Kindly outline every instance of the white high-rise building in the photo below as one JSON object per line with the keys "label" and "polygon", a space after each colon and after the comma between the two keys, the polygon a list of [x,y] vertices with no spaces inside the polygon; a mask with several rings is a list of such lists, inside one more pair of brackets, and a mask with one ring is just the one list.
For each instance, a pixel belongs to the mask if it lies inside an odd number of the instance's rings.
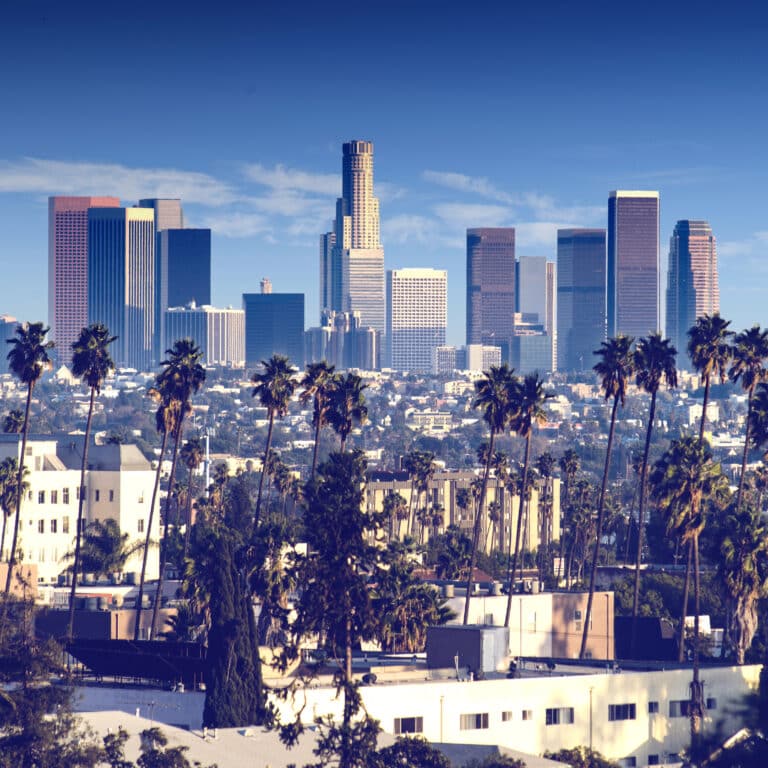
{"label": "white high-rise building", "polygon": [[245,310],[232,308],[220,309],[206,305],[198,306],[191,304],[186,307],[172,307],[165,311],[165,337],[163,341],[163,349],[170,348],[177,339],[192,338],[199,346],[203,354],[203,364],[207,366],[224,366],[242,369],[245,365]]}
{"label": "white high-rise building", "polygon": [[321,302],[327,305],[320,308],[348,312],[360,312],[362,326],[370,326],[383,334],[385,323],[384,286],[384,253],[380,238],[379,202],[373,193],[373,142],[353,140],[343,143],[342,197],[337,200],[334,232],[321,236]]}
{"label": "white high-rise building", "polygon": [[411,269],[388,270],[387,275],[387,327],[386,334],[389,365],[396,370],[407,371],[429,372],[432,368],[433,348],[445,346],[447,321],[447,271],[427,268],[410,268]]}

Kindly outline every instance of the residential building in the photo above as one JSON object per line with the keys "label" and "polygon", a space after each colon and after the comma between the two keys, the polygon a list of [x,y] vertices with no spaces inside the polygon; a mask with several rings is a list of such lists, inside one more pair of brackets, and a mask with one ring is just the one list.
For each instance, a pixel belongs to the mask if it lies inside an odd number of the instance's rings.
{"label": "residential building", "polygon": [[666,302],[666,335],[678,351],[678,367],[691,369],[690,359],[687,353],[687,332],[701,315],[718,313],[720,309],[716,240],[708,222],[699,220],[681,220],[676,223],[670,242]]}
{"label": "residential building", "polygon": [[49,198],[48,247],[48,323],[51,329],[50,338],[55,342],[54,357],[59,364],[71,364],[71,345],[78,337],[82,328],[88,324],[88,209],[92,207],[119,207],[120,199],[112,197],[87,197],[55,196]]}
{"label": "residential building", "polygon": [[606,229],[559,229],[557,235],[557,364],[558,370],[573,371],[590,370],[593,364],[593,353],[606,337]]}
{"label": "residential building", "polygon": [[292,364],[301,368],[304,364],[304,320],[305,304],[304,293],[244,293],[243,298],[243,307],[245,314],[245,358],[247,367],[253,367],[275,354],[287,355]]}
{"label": "residential building", "polygon": [[220,309],[207,305],[197,306],[193,302],[184,307],[170,307],[165,312],[163,349],[170,348],[177,339],[192,338],[199,346],[203,354],[203,365],[242,368],[245,364],[245,310],[232,308]]}
{"label": "residential building", "polygon": [[617,190],[610,193],[608,204],[607,293],[607,330],[609,338],[622,334],[638,338],[660,329],[659,281],[660,277],[659,234],[659,193],[655,191],[633,191]]}
{"label": "residential building", "polygon": [[104,323],[117,339],[111,346],[112,357],[118,367],[129,367],[144,371],[152,370],[158,363],[157,344],[158,317],[157,313],[155,230],[155,215],[152,209],[139,207],[129,208],[91,207],[88,211],[88,323]]}
{"label": "residential building", "polygon": [[389,367],[399,371],[430,372],[432,365],[432,349],[445,345],[447,322],[447,271],[424,268],[388,270],[387,275],[387,315],[386,338]]}
{"label": "residential building", "polygon": [[516,300],[515,271],[515,228],[475,228],[467,230],[466,328],[466,343],[503,346],[502,356],[506,359],[508,355],[508,340],[511,334]]}

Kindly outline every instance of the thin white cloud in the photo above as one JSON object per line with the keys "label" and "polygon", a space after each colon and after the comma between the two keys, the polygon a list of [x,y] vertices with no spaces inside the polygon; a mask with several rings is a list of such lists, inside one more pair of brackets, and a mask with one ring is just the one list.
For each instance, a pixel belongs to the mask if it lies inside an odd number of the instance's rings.
{"label": "thin white cloud", "polygon": [[211,229],[213,233],[230,238],[242,238],[260,235],[268,235],[273,231],[268,218],[258,213],[236,212],[230,213],[214,213],[200,218],[199,227]]}
{"label": "thin white cloud", "polygon": [[341,194],[341,180],[339,174],[320,174],[289,168],[279,164],[270,169],[259,163],[253,163],[245,166],[243,170],[246,177],[251,181],[275,190],[283,190],[337,197]]}
{"label": "thin white cloud", "polygon": [[511,204],[515,202],[513,197],[492,183],[489,179],[482,177],[474,177],[459,173],[426,170],[421,174],[424,180],[449,189],[472,193],[495,200]]}
{"label": "thin white cloud", "polygon": [[458,203],[441,203],[433,207],[434,212],[439,218],[452,227],[462,229],[478,227],[509,226],[511,211],[505,206],[486,204]]}
{"label": "thin white cloud", "polygon": [[732,241],[719,241],[717,244],[718,255],[727,259],[758,255],[764,258],[768,251],[768,231],[757,231],[749,237],[742,240]]}
{"label": "thin white cloud", "polygon": [[403,244],[409,242],[427,243],[434,242],[439,230],[438,222],[431,218],[414,214],[401,214],[390,217],[382,219],[382,238],[385,243],[392,243]]}

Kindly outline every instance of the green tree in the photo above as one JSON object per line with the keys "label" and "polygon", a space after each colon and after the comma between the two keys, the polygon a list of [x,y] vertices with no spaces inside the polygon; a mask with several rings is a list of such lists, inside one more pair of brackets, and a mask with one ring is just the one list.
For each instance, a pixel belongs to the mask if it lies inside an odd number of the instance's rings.
{"label": "green tree", "polygon": [[3,432],[7,434],[12,433],[17,434],[22,432],[24,421],[24,412],[18,409],[11,409],[6,415],[3,422]]}
{"label": "green tree", "polygon": [[475,509],[463,620],[464,625],[468,625],[473,581],[473,572],[475,567],[482,523],[482,514],[494,451],[496,437],[506,429],[513,411],[513,399],[519,386],[511,368],[504,364],[500,366],[491,366],[482,379],[475,382],[475,398],[473,402],[473,408],[482,410],[482,416],[488,427],[489,433],[489,441],[482,481]]}
{"label": "green tree", "polygon": [[[7,520],[15,511],[18,501],[18,460],[13,457],[7,457],[0,462],[0,506],[3,515],[2,530],[0,537],[0,560],[2,560],[5,547]],[[25,478],[22,488],[21,498],[23,499],[29,486]],[[25,467],[24,478],[28,477],[29,472]]]}
{"label": "green tree", "polygon": [[613,399],[610,424],[603,475],[598,505],[594,553],[591,566],[589,592],[587,606],[585,613],[582,641],[579,658],[585,658],[595,587],[595,581],[603,526],[606,492],[618,405],[624,406],[627,388],[634,372],[634,357],[632,349],[633,337],[620,335],[601,343],[601,348],[594,353],[601,358],[593,368],[601,380],[601,387],[606,400]]}
{"label": "green tree", "polygon": [[72,374],[83,381],[90,391],[88,410],[82,455],[74,556],[72,570],[72,581],[69,599],[69,613],[67,629],[67,639],[72,640],[74,633],[75,598],[78,574],[82,572],[80,565],[80,554],[83,529],[83,513],[85,501],[88,492],[85,483],[93,413],[95,398],[100,392],[103,382],[115,367],[108,348],[116,339],[103,324],[97,323],[83,328],[78,338],[72,345]]}
{"label": "green tree", "polygon": [[508,576],[509,589],[504,626],[509,627],[513,592],[512,586],[520,549],[522,522],[527,491],[531,444],[534,427],[544,422],[547,418],[543,406],[552,395],[544,393],[543,382],[537,373],[526,375],[522,382],[515,386],[510,393],[510,428],[520,437],[525,440],[525,447],[515,540],[514,553],[510,560]]}
{"label": "green tree", "polygon": [[265,446],[256,504],[254,527],[258,526],[260,520],[263,485],[271,449],[275,417],[282,418],[287,414],[290,401],[297,387],[295,376],[296,370],[287,357],[277,354],[266,360],[261,360],[261,370],[254,373],[251,380],[255,385],[251,395],[258,398],[261,405],[267,409],[268,417],[268,430]]}
{"label": "green tree", "polygon": [[553,567],[551,549],[553,532],[553,513],[552,480],[557,464],[556,459],[547,451],[538,456],[534,463],[534,468],[543,481],[540,502],[542,510],[540,517],[540,532],[539,537],[540,543],[537,555],[537,563],[539,580],[543,582],[545,577],[549,580],[553,574]]}
{"label": "green tree", "polygon": [[451,768],[451,762],[438,750],[434,748],[423,738],[415,737],[400,738],[392,745],[379,749],[370,759],[366,768]]}
{"label": "green tree", "polygon": [[580,746],[570,749],[562,749],[556,752],[548,751],[544,753],[544,757],[553,760],[569,765],[572,768],[619,768],[618,763],[611,761],[604,757],[598,752],[587,747]]}
{"label": "green tree", "polygon": [[[405,498],[398,492],[392,491],[384,497],[383,504],[383,512],[389,522],[389,536],[391,542],[399,537],[399,526],[404,514],[407,509],[407,503]],[[397,536],[394,534],[397,530]]]}
{"label": "green tree", "polygon": [[644,519],[649,454],[656,410],[657,395],[663,381],[669,389],[677,388],[676,350],[669,339],[663,339],[660,333],[652,333],[638,341],[634,354],[636,384],[651,396],[650,402],[642,464],[640,475],[637,526],[637,548],[636,552],[633,612],[632,644],[631,654],[634,658],[635,645],[637,632],[636,623],[639,607],[641,568],[643,545]]}
{"label": "green tree", "polygon": [[194,473],[202,462],[204,457],[204,450],[202,442],[199,438],[193,437],[186,441],[180,450],[180,457],[188,471],[188,485],[186,498],[187,500],[185,520],[184,557],[188,554],[192,523],[193,481]]}
{"label": "green tree", "polygon": [[563,569],[565,550],[565,532],[570,520],[571,489],[580,468],[580,456],[572,449],[567,449],[558,461],[564,485],[564,491],[561,504],[561,527],[559,561],[556,583],[559,585]]}
{"label": "green tree", "polygon": [[[15,337],[7,341],[12,346],[7,356],[11,373],[27,388],[20,454],[21,458],[18,468],[16,487],[21,489],[23,482],[32,395],[35,386],[41,377],[44,371],[51,368],[52,362],[49,353],[53,348],[53,342],[46,342],[45,338],[50,329],[40,322],[19,324],[15,331]],[[4,593],[4,598],[0,620],[0,640],[5,630],[8,605],[13,574],[17,561],[18,538],[20,521],[21,494],[17,494],[13,535]]]}
{"label": "green tree", "polygon": [[319,443],[321,431],[326,422],[331,404],[332,391],[338,382],[339,377],[335,372],[335,367],[324,361],[308,364],[301,382],[302,392],[299,398],[304,405],[311,401],[313,405],[313,426],[315,430],[311,470],[311,478],[315,475],[317,464]]}
{"label": "green tree", "polygon": [[751,328],[735,335],[732,351],[732,364],[728,374],[733,382],[741,382],[742,387],[747,393],[747,414],[745,426],[745,440],[742,458],[741,469],[736,503],[737,511],[741,509],[741,505],[746,472],[747,459],[751,440],[750,435],[753,396],[757,385],[765,381],[768,377],[768,369],[765,364],[768,359],[768,330],[763,331],[758,324]]}
{"label": "green tree", "polygon": [[435,555],[436,575],[438,579],[457,580],[465,579],[469,567],[471,556],[471,541],[456,525],[451,525],[446,530],[444,534],[435,541]]}
{"label": "green tree", "polygon": [[[80,573],[93,573],[97,576],[123,572],[128,559],[144,548],[144,542],[136,542],[129,544],[130,535],[126,532],[121,532],[118,522],[110,517],[104,520],[94,520],[85,527],[82,538],[81,547],[77,564]],[[63,556],[65,560],[73,560],[72,565],[68,568],[73,574],[74,579],[74,552],[69,552]]]}
{"label": "green tree", "polygon": [[363,392],[367,387],[359,375],[349,372],[344,376],[339,378],[331,393],[331,405],[328,415],[328,421],[340,439],[340,450],[342,454],[346,449],[346,444],[348,437],[356,423],[361,426],[368,421],[368,410]]}

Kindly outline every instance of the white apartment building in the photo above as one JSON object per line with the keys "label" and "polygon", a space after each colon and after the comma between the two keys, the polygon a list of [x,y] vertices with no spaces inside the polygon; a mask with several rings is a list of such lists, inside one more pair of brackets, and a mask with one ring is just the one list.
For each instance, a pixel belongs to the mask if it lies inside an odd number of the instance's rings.
{"label": "white apartment building", "polygon": [[[74,438],[69,442],[48,438],[32,437],[27,441],[25,463],[29,488],[22,501],[19,534],[19,546],[23,554],[22,563],[37,565],[38,584],[54,584],[70,563],[64,556],[74,550],[79,494],[82,438]],[[122,533],[129,533],[129,545],[145,539],[149,516],[155,473],[150,463],[135,445],[91,445],[89,452],[89,468],[86,473],[85,486],[88,494],[83,514],[85,525],[95,520],[115,519]],[[21,435],[0,434],[0,460],[9,457],[20,458]],[[147,579],[157,578],[159,567],[159,547],[152,547],[148,556]],[[13,511],[8,518],[2,560],[9,560],[15,516]],[[129,558],[125,569],[127,573],[140,571],[142,555],[138,553]],[[151,539],[156,542],[160,539],[159,503],[153,521]]]}

